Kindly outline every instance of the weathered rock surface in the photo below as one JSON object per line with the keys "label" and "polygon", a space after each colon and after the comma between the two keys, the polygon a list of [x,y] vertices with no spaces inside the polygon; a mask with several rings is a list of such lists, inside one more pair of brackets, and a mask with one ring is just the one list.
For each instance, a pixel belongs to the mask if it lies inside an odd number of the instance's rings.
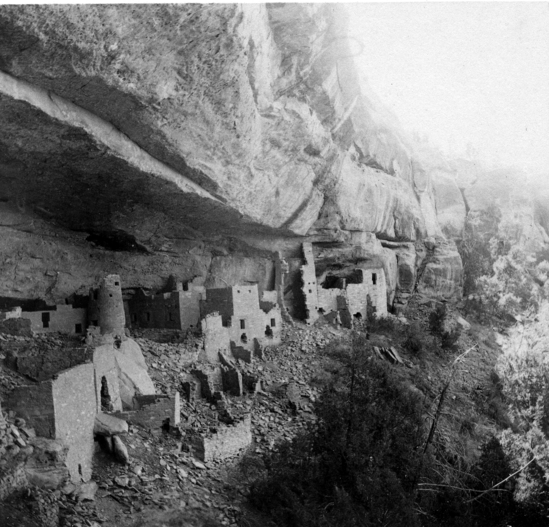
{"label": "weathered rock surface", "polygon": [[154,384],[147,371],[147,367],[139,345],[132,339],[125,339],[121,344],[119,349],[113,350],[118,371],[120,395],[124,408],[133,409],[133,400],[135,395],[155,395],[155,389]]}
{"label": "weathered rock surface", "polygon": [[109,436],[124,434],[128,432],[128,425],[126,421],[111,415],[101,412],[96,415],[93,433],[96,435]]}
{"label": "weathered rock surface", "polygon": [[438,221],[444,233],[451,237],[460,236],[463,230],[467,213],[465,203],[462,195],[453,176],[447,172],[439,171],[433,178],[433,183],[437,216]]}
{"label": "weathered rock surface", "polygon": [[[119,273],[126,287],[157,287],[171,274],[187,280],[199,275],[212,287],[253,280],[266,287],[272,279],[272,255],[276,249],[294,258],[302,235],[329,241],[348,241],[351,233],[368,233],[381,239],[410,242],[443,234],[440,225],[452,236],[459,228],[459,205],[453,187],[433,183],[433,170],[423,155],[413,159],[412,150],[395,119],[361,81],[356,72],[348,38],[344,9],[324,4],[181,4],[173,5],[0,6],[0,110],[5,117],[0,123],[0,231],[5,241],[0,248],[0,272],[11,281],[0,281],[0,295],[61,301],[74,292],[83,293],[105,273]],[[396,260],[386,249],[381,257],[387,277],[390,301],[401,280],[396,280]],[[286,294],[293,299],[297,272],[289,273]]]}
{"label": "weathered rock surface", "polygon": [[417,200],[410,185],[404,181],[379,170],[358,165],[348,156],[343,160],[338,179],[333,191],[327,200],[315,227],[320,230],[338,230],[374,232],[378,237],[411,241],[426,234],[424,219]]}
{"label": "weathered rock surface", "polygon": [[428,252],[422,264],[421,273],[417,288],[418,292],[426,296],[448,300],[461,298],[461,289],[463,274],[463,269],[462,262],[454,242],[445,240],[437,240],[432,247],[428,247]]}

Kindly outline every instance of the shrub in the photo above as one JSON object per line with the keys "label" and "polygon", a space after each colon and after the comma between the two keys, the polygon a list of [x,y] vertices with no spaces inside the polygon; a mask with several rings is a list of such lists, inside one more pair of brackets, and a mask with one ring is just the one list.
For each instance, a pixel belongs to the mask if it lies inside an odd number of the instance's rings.
{"label": "shrub", "polygon": [[254,505],[269,514],[278,526],[312,526],[335,525],[340,526],[406,525],[412,527],[419,524],[414,507],[414,486],[420,461],[418,451],[423,439],[422,407],[418,398],[393,376],[390,366],[375,359],[367,348],[367,341],[362,337],[355,336],[351,350],[345,355],[341,354],[342,368],[336,373],[317,404],[316,412],[319,419],[316,427],[286,446],[269,461],[269,476],[252,487],[251,500]]}
{"label": "shrub", "polygon": [[403,344],[404,349],[417,356],[423,351],[426,346],[424,346],[425,342],[425,337],[418,322],[411,323],[406,332],[406,338]]}
{"label": "shrub", "polygon": [[447,329],[447,310],[445,304],[440,304],[435,310],[430,313],[429,318],[429,326],[431,333],[439,338],[441,346],[444,350],[456,349],[458,341],[461,334],[461,329],[458,325],[450,329]]}
{"label": "shrub", "polygon": [[444,333],[445,329],[445,324],[447,315],[446,306],[445,304],[439,304],[435,310],[430,313],[429,318],[429,329],[433,335],[440,336]]}

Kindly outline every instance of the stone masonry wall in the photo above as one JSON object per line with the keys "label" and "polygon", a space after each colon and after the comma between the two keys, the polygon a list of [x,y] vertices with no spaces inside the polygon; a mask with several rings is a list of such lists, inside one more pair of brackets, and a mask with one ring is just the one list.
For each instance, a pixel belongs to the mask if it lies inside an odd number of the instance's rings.
{"label": "stone masonry wall", "polygon": [[252,439],[250,416],[246,416],[242,421],[230,426],[221,426],[217,428],[216,432],[205,436],[196,437],[193,445],[195,450],[195,455],[204,461],[221,460],[235,455],[251,445]]}
{"label": "stone masonry wall", "polygon": [[252,317],[256,316],[259,309],[259,293],[257,284],[252,285],[232,286],[232,292],[233,310],[234,316],[239,317],[237,316],[245,317],[247,316]]}
{"label": "stone masonry wall", "polygon": [[232,290],[229,288],[213,288],[207,290],[207,295],[205,300],[201,304],[201,316],[204,317],[209,314],[217,312],[222,318],[224,324],[228,324],[234,313],[232,297]]}
{"label": "stone masonry wall", "polygon": [[87,323],[87,310],[83,308],[74,308],[69,305],[57,305],[54,310],[42,311],[22,312],[21,317],[31,320],[31,328],[33,332],[40,333],[44,333],[59,332],[73,334],[79,334],[85,331]]}
{"label": "stone masonry wall", "polygon": [[312,244],[307,242],[302,245],[305,263],[301,266],[302,290],[305,298],[306,318],[307,322],[311,324],[315,322],[318,317],[317,309],[320,308],[317,293],[317,283]]}
{"label": "stone masonry wall", "polygon": [[69,470],[72,482],[87,481],[91,478],[92,471],[93,441],[93,429],[97,410],[93,363],[81,365],[63,372],[53,381],[52,392],[54,402],[55,420],[55,437],[64,441],[69,447],[66,463]]}
{"label": "stone masonry wall", "polygon": [[230,341],[229,328],[223,326],[221,314],[212,313],[203,318],[201,322],[202,332],[204,336],[204,348],[208,361],[214,363],[219,361],[219,352],[223,352],[226,353],[230,351]]}

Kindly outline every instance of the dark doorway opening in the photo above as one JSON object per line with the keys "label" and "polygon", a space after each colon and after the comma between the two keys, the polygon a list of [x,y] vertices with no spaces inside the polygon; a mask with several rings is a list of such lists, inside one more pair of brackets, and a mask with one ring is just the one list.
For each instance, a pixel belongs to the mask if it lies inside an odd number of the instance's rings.
{"label": "dark doorway opening", "polygon": [[49,328],[50,318],[50,313],[46,312],[43,312],[41,316],[43,327],[44,328]]}
{"label": "dark doorway opening", "polygon": [[113,407],[111,398],[108,387],[107,381],[105,375],[101,379],[101,390],[100,394],[101,400],[101,411],[108,412],[113,411]]}

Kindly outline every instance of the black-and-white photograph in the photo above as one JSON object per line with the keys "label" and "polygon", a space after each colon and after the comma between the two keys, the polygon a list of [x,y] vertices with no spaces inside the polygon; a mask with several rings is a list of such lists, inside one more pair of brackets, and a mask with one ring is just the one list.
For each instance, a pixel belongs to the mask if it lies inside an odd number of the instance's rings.
{"label": "black-and-white photograph", "polygon": [[546,527],[549,523],[549,2],[462,2],[164,3],[10,3],[0,2],[0,527]]}

